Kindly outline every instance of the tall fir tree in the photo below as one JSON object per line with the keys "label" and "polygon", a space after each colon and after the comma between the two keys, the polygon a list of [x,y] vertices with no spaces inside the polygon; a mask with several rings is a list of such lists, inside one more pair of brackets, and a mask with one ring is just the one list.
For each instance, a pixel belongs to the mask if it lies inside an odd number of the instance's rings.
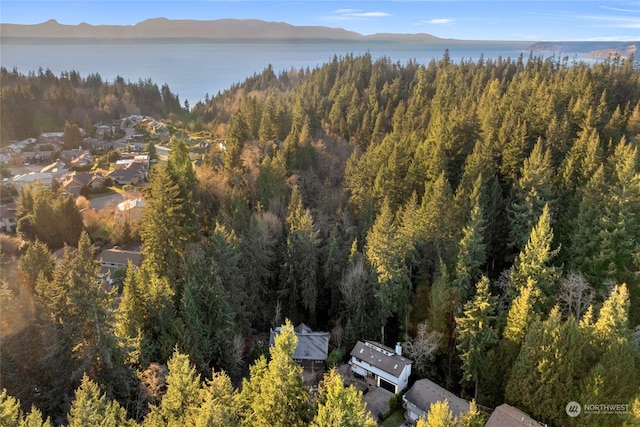
{"label": "tall fir tree", "polygon": [[405,262],[404,246],[397,240],[397,227],[388,200],[385,199],[372,227],[367,234],[365,249],[366,257],[373,267],[377,278],[376,299],[380,308],[381,321],[384,326],[389,317],[395,314],[403,315],[406,311],[409,300],[410,283]]}
{"label": "tall fir tree", "polygon": [[474,383],[474,398],[478,399],[478,390],[481,374],[486,368],[489,362],[488,351],[498,341],[497,332],[493,324],[495,320],[496,298],[489,293],[489,279],[484,275],[477,284],[474,299],[464,305],[462,317],[456,317],[458,340],[457,348],[460,352],[460,357],[463,363],[462,368],[464,373],[463,381],[467,383]]}
{"label": "tall fir tree", "polygon": [[374,427],[377,425],[375,421],[367,410],[366,405],[362,400],[361,392],[352,385],[346,388],[340,375],[333,369],[324,377],[319,390],[318,412],[310,425],[313,427]]}
{"label": "tall fir tree", "polygon": [[308,389],[303,385],[301,376],[302,368],[293,361],[292,357],[298,340],[291,323],[287,319],[275,339],[275,344],[270,350],[270,361],[267,363],[263,356],[251,369],[251,379],[244,381],[241,399],[244,398],[249,411],[244,418],[242,425],[261,427],[292,427],[308,425],[312,418]]}
{"label": "tall fir tree", "polygon": [[550,307],[556,294],[555,286],[559,278],[559,271],[551,262],[561,248],[551,249],[554,241],[554,234],[551,225],[551,214],[547,203],[543,209],[535,227],[531,231],[530,237],[525,247],[516,258],[511,271],[511,284],[515,292],[527,285],[530,278],[535,284],[536,292],[540,292],[540,301],[541,307]]}

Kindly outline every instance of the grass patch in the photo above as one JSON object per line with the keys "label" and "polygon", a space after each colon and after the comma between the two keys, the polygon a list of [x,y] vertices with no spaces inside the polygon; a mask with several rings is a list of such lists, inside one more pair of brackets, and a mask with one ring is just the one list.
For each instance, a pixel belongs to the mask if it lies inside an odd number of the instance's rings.
{"label": "grass patch", "polygon": [[404,409],[402,409],[394,412],[380,424],[383,427],[398,427],[403,424],[405,420],[404,415]]}
{"label": "grass patch", "polygon": [[96,193],[91,193],[86,195],[86,199],[90,200],[111,195],[119,194],[123,194],[125,192],[120,189],[114,186],[115,187],[108,187],[104,192]]}

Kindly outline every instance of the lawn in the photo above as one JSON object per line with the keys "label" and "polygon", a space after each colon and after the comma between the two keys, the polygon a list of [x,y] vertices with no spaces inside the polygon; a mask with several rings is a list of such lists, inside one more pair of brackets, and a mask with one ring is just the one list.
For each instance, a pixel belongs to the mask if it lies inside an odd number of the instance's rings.
{"label": "lawn", "polygon": [[108,187],[108,190],[98,193],[91,193],[86,196],[87,199],[90,200],[97,198],[98,198],[111,195],[118,193],[122,194],[123,190],[115,186],[111,187]]}
{"label": "lawn", "polygon": [[380,424],[383,427],[397,427],[401,426],[404,422],[405,421],[404,416],[404,410],[402,409],[393,413],[384,421]]}

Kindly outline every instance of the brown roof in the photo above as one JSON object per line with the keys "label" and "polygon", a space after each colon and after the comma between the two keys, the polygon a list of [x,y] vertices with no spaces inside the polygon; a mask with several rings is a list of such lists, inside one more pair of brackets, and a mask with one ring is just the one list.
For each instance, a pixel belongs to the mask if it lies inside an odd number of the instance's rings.
{"label": "brown roof", "polygon": [[430,410],[431,405],[439,401],[447,401],[451,412],[456,416],[469,411],[470,407],[469,402],[457,396],[435,383],[427,379],[422,379],[415,382],[414,384],[405,395],[405,398],[426,413]]}
{"label": "brown roof", "polygon": [[405,357],[396,354],[394,350],[372,341],[366,341],[366,344],[360,341],[358,341],[351,352],[351,356],[359,359],[392,375],[399,377],[406,366],[411,365],[413,361]]}
{"label": "brown roof", "polygon": [[505,403],[497,407],[493,412],[484,427],[526,427],[533,426],[538,427],[541,425],[545,425],[538,422],[525,413],[516,408]]}

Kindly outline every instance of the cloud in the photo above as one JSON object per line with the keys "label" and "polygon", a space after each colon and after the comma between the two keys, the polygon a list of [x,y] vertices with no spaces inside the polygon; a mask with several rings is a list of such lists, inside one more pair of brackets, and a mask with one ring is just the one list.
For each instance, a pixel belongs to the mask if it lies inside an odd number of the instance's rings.
{"label": "cloud", "polygon": [[636,18],[619,17],[609,16],[595,16],[582,16],[578,17],[589,21],[593,21],[595,23],[594,27],[607,28],[619,28],[636,29],[640,29],[640,20]]}
{"label": "cloud", "polygon": [[351,16],[360,17],[386,17],[391,15],[385,12],[363,12],[361,13],[352,13]]}
{"label": "cloud", "polygon": [[600,8],[612,11],[622,12],[635,13],[640,13],[640,9],[630,9],[618,8],[606,6],[600,6]]}
{"label": "cloud", "polygon": [[438,19],[434,19],[423,21],[423,22],[427,24],[440,25],[449,24],[453,22],[453,20],[445,18],[436,18]]}
{"label": "cloud", "polygon": [[386,17],[391,16],[390,14],[385,12],[379,11],[364,11],[356,9],[337,9],[332,12],[327,18],[333,20],[349,20],[365,18],[373,18]]}

